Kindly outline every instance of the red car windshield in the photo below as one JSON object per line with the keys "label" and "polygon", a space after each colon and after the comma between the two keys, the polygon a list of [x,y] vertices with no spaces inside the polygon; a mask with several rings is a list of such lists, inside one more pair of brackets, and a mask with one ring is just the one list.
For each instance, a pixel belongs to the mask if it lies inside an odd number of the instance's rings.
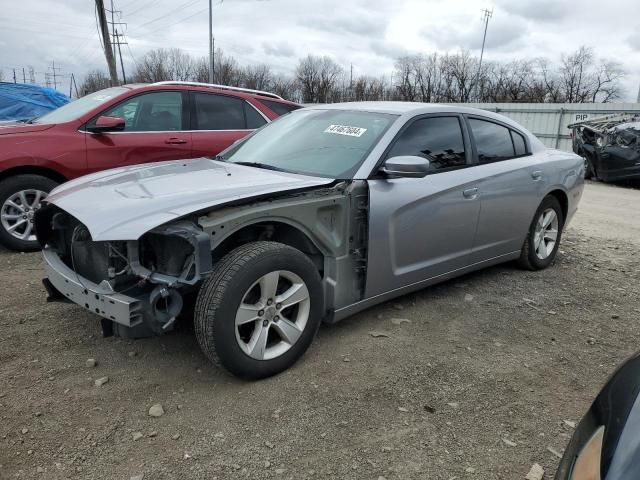
{"label": "red car windshield", "polygon": [[30,123],[43,124],[56,124],[68,122],[76,119],[82,116],[88,112],[112,99],[117,96],[129,90],[121,87],[113,87],[95,92],[60,107],[42,116],[30,121]]}

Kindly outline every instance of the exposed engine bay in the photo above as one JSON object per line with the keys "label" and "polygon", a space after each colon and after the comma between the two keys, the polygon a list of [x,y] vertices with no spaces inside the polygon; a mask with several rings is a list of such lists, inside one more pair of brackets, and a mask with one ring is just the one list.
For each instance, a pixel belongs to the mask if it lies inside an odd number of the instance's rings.
{"label": "exposed engine bay", "polygon": [[[364,294],[366,267],[368,208],[368,188],[366,182],[340,182],[333,186],[286,194],[276,199],[250,201],[198,213],[152,229],[137,240],[115,241],[94,241],[85,225],[65,211],[54,205],[45,206],[37,215],[36,226],[39,241],[43,244],[45,264],[48,276],[44,281],[50,300],[72,301],[101,316],[104,334],[128,337],[140,337],[162,334],[173,329],[176,319],[183,309],[185,297],[198,292],[201,282],[211,273],[214,263],[234,248],[249,241],[270,240],[294,246],[312,259],[327,285],[325,303],[328,310],[360,300]],[[350,289],[334,289],[338,280],[353,285]]]}
{"label": "exposed engine bay", "polygon": [[595,178],[605,181],[611,181],[640,178],[640,115],[619,114],[621,115],[609,115],[569,125],[573,133],[573,148],[574,152],[584,157],[586,164],[586,178]]}

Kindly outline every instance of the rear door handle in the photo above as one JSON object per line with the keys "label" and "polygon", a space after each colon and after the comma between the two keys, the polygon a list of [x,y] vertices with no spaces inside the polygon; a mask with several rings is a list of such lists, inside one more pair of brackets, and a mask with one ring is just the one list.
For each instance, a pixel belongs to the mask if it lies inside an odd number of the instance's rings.
{"label": "rear door handle", "polygon": [[165,139],[165,144],[186,144],[187,142],[187,140],[175,137],[173,137],[166,140]]}
{"label": "rear door handle", "polygon": [[537,171],[533,171],[531,174],[531,177],[535,180],[540,180],[542,177],[542,171],[538,170]]}
{"label": "rear door handle", "polygon": [[467,189],[463,191],[463,195],[465,198],[472,199],[476,197],[477,197],[478,192],[478,188],[476,187],[468,189]]}

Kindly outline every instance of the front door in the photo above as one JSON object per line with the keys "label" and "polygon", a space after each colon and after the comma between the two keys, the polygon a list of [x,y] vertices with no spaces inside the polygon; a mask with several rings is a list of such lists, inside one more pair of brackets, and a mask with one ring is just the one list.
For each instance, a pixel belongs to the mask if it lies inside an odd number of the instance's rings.
{"label": "front door", "polygon": [[472,247],[480,210],[478,179],[470,165],[472,157],[465,126],[460,116],[427,116],[412,121],[396,138],[386,158],[403,155],[418,155],[429,159],[434,172],[422,178],[374,178],[369,181],[370,193],[370,223],[366,296],[370,297],[432,278],[466,266]]}
{"label": "front door", "polygon": [[99,115],[118,117],[125,119],[125,131],[102,134],[86,133],[87,164],[90,171],[95,171],[124,166],[159,161],[192,158],[192,148],[191,133],[187,131],[188,119],[187,109],[184,102],[186,95],[178,91],[157,91],[131,97]]}

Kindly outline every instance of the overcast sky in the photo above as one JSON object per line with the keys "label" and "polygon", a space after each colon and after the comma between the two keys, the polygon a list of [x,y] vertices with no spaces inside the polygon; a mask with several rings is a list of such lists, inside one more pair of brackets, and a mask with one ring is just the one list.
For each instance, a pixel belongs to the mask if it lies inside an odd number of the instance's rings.
{"label": "overcast sky", "polygon": [[[299,57],[311,53],[330,56],[346,67],[353,63],[354,74],[391,75],[394,58],[403,53],[455,52],[463,47],[479,54],[482,37],[481,8],[493,8],[493,16],[489,24],[485,58],[491,61],[544,56],[558,62],[562,53],[572,51],[583,44],[594,47],[596,56],[618,60],[629,73],[625,84],[626,100],[635,100],[640,82],[640,8],[638,0],[612,0],[603,5],[602,0],[582,0],[578,2],[547,0],[441,0],[225,0],[214,6],[214,32],[217,47],[236,57],[240,63],[265,62],[278,72],[292,72]],[[5,80],[13,80],[13,67],[17,69],[18,81],[22,81],[22,67],[34,65],[37,83],[44,83],[44,75],[53,60],[63,76],[59,88],[68,93],[70,72],[81,79],[88,70],[106,67],[97,32],[93,0],[0,0],[0,64]],[[122,12],[116,21],[126,22],[125,34],[129,45],[122,47],[126,70],[132,70],[135,59],[142,57],[147,50],[160,47],[179,47],[195,56],[207,55],[208,0],[114,0],[115,8]]]}

